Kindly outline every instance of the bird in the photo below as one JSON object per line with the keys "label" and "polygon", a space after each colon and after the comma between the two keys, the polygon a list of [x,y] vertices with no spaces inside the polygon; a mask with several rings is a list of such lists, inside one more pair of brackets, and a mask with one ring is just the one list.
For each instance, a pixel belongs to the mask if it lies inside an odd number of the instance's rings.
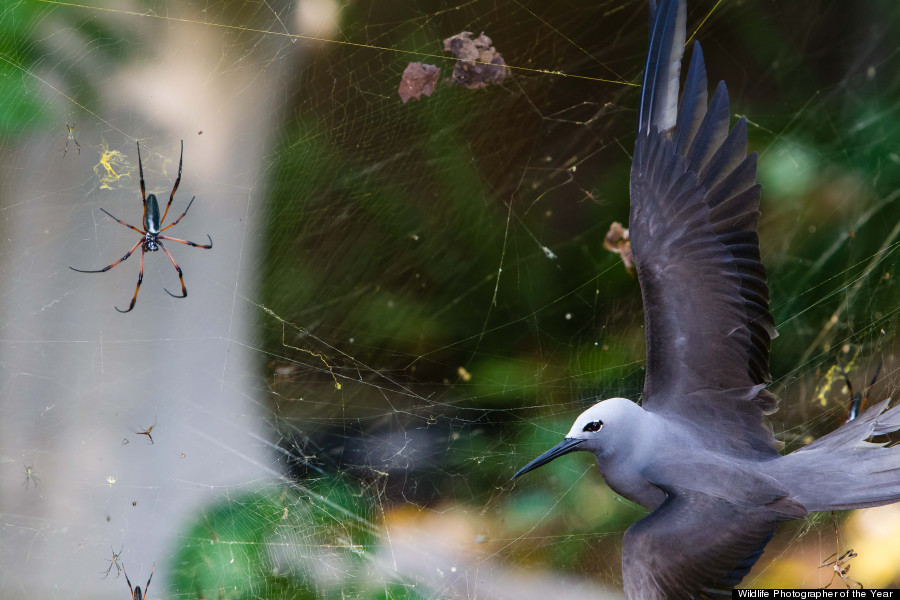
{"label": "bird", "polygon": [[758,235],[761,186],[756,182],[757,156],[747,153],[747,124],[743,117],[731,129],[727,86],[721,81],[708,100],[706,69],[700,44],[694,41],[680,101],[678,96],[685,42],[686,0],[650,0],[651,29],[638,110],[638,126],[630,178],[629,238],[643,301],[646,344],[646,370],[640,405],[625,398],[604,399],[579,415],[562,442],[518,470],[513,479],[574,451],[594,452],[601,475],[613,491],[651,511],[623,534],[622,577],[626,599],[652,600],[721,597],[743,581],[782,521],[801,519],[814,512],[862,508],[900,501],[900,449],[865,440],[900,429],[900,407],[888,408],[890,399],[879,402],[847,423],[803,447],[783,456],[767,417],[778,409],[779,400],[769,389],[769,351],[776,334]]}

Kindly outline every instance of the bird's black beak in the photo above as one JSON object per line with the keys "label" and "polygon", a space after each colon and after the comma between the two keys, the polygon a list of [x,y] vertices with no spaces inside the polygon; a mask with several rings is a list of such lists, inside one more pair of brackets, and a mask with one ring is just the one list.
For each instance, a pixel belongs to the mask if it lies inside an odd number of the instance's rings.
{"label": "bird's black beak", "polygon": [[578,445],[586,441],[585,439],[567,438],[559,444],[530,462],[516,473],[512,479],[514,479],[528,472],[546,464],[559,457],[569,453],[577,449]]}

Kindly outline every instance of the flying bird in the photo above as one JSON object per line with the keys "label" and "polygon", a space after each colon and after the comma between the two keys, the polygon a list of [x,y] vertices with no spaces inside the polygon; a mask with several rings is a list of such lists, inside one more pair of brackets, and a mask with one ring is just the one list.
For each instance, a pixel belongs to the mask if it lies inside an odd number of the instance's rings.
{"label": "flying bird", "polygon": [[900,449],[864,440],[900,429],[900,406],[887,410],[888,399],[805,447],[784,456],[764,416],[776,411],[779,400],[767,390],[770,342],[776,335],[758,240],[760,186],[756,182],[757,154],[746,155],[747,128],[743,118],[731,130],[727,86],[721,81],[708,101],[705,64],[699,43],[694,43],[680,102],[678,94],[685,35],[685,0],[650,1],[651,31],[639,107],[637,136],[630,179],[630,241],[644,305],[647,359],[641,406],[625,398],[607,399],[582,412],[562,442],[521,469],[514,478],[573,451],[593,451],[605,481],[616,492],[652,511],[626,531],[623,542],[623,582],[627,599],[684,599],[717,596],[738,585],[760,556],[780,521],[805,518],[810,512],[853,509],[900,501]]}

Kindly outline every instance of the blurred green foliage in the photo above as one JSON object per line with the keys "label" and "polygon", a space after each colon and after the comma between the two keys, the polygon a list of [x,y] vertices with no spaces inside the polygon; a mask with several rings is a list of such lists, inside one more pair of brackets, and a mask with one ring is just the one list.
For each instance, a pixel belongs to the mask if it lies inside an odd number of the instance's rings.
{"label": "blurred green foliage", "polygon": [[306,486],[239,493],[216,505],[206,507],[200,517],[186,528],[182,542],[167,568],[174,589],[191,597],[236,599],[265,597],[275,599],[370,598],[374,600],[416,600],[418,596],[400,581],[373,582],[366,571],[370,558],[378,549],[377,537],[372,525],[377,498],[334,479],[319,479]]}
{"label": "blurred green foliage", "polygon": [[34,67],[41,53],[34,45],[32,34],[41,10],[35,3],[22,1],[5,2],[0,11],[0,97],[0,137],[7,137],[20,132],[27,127],[37,127],[41,125],[42,109],[42,102],[38,94],[39,88],[38,82],[27,72]]}
{"label": "blurred green foliage", "polygon": [[[60,117],[59,112],[74,114],[86,106],[98,106],[99,99],[98,87],[103,82],[95,77],[95,70],[103,72],[103,67],[134,57],[135,47],[117,24],[88,16],[76,9],[32,0],[8,0],[0,4],[0,139],[9,138],[27,131],[53,127],[59,128],[61,135],[66,135],[65,122],[77,125],[75,117]],[[73,47],[53,38],[51,44],[43,45],[44,37],[55,23],[65,23],[64,35],[71,35],[90,47],[92,60],[83,62],[83,55],[66,55],[65,50]],[[45,67],[45,62],[62,68]],[[51,69],[54,76],[46,79]]]}

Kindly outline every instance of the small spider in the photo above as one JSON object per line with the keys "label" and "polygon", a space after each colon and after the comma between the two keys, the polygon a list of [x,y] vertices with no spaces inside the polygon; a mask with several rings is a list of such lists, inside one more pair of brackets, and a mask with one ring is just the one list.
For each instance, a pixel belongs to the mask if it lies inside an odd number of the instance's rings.
{"label": "small spider", "polygon": [[23,483],[24,487],[28,490],[29,482],[33,483],[35,488],[38,486],[39,479],[34,473],[33,466],[26,466],[24,465],[26,477]]}
{"label": "small spider", "polygon": [[[863,585],[858,581],[853,579],[848,576],[850,569],[849,561],[859,555],[851,548],[839,556],[837,552],[828,557],[819,568],[833,567],[833,571],[831,579],[823,589],[830,587],[834,580],[835,574],[841,578],[848,589],[852,587],[858,589],[863,589]],[[832,557],[835,559],[829,561]]]}
{"label": "small spider", "polygon": [[156,422],[151,426],[144,431],[140,431],[129,427],[129,430],[136,434],[141,435],[145,435],[148,437],[150,446],[154,444],[153,439],[151,434],[152,430],[156,427],[157,423]]}
{"label": "small spider", "polygon": [[58,150],[63,152],[63,159],[67,152],[68,145],[69,141],[74,142],[77,150],[77,154],[80,155],[80,145],[75,138],[74,132],[75,128],[75,122],[70,126],[67,122],[66,125],[68,131],[68,135],[64,149]]}
{"label": "small spider", "polygon": [[121,571],[121,566],[119,562],[118,562],[124,547],[123,545],[118,553],[115,552],[113,547],[111,545],[112,559],[106,559],[111,563],[105,573],[102,579],[106,579],[109,575],[112,569],[115,565],[117,571],[116,579],[120,575]]}
{"label": "small spider", "polygon": [[134,295],[127,311],[115,307],[119,312],[126,313],[134,308],[143,277],[144,259],[145,252],[154,252],[162,248],[177,271],[182,286],[182,295],[178,296],[164,288],[169,295],[175,298],[185,298],[187,294],[181,269],[162,242],[164,240],[182,243],[189,246],[207,249],[212,249],[213,243],[209,235],[209,245],[198,244],[190,241],[159,235],[164,231],[175,226],[185,217],[195,198],[190,201],[184,213],[167,226],[160,228],[165,220],[181,178],[183,162],[183,140],[178,175],[172,190],[166,209],[161,219],[157,199],[154,194],[146,195],[139,144],[137,144],[139,160],[140,184],[144,208],[143,225],[143,230],[118,219],[104,209],[100,209],[119,223],[139,233],[142,237],[121,259],[99,270],[83,270],[70,267],[74,271],[86,273],[100,273],[108,271],[130,257],[137,248],[141,245],[141,265]]}
{"label": "small spider", "polygon": [[864,407],[868,400],[871,389],[877,381],[881,371],[883,363],[879,364],[872,379],[863,392],[858,392],[854,393],[852,384],[848,375],[843,366],[839,366],[847,387],[850,398],[845,423],[848,423],[856,418]]}
{"label": "small spider", "polygon": [[146,600],[147,596],[146,595],[149,590],[149,585],[155,570],[155,563],[151,571],[151,574],[145,586],[143,593],[139,585],[132,588],[129,580],[123,564],[122,566],[122,570],[125,574],[128,585],[130,590],[131,590],[132,600]]}

